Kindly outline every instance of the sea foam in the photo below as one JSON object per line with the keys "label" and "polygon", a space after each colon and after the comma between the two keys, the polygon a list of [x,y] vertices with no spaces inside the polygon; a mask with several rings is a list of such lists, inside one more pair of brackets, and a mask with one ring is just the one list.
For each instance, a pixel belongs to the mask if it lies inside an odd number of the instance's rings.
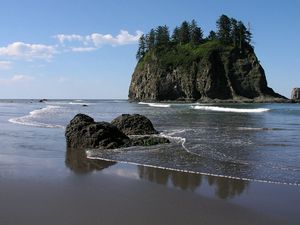
{"label": "sea foam", "polygon": [[171,107],[171,105],[170,104],[158,103],[152,103],[140,102],[137,104],[143,104],[153,107],[163,107],[164,108]]}
{"label": "sea foam", "polygon": [[57,106],[48,105],[47,107],[41,109],[37,109],[32,111],[27,115],[19,117],[14,118],[10,118],[8,121],[12,123],[23,125],[39,127],[50,128],[65,128],[64,126],[55,124],[50,124],[37,121],[36,119],[44,117],[50,113],[56,113],[63,107]]}
{"label": "sea foam", "polygon": [[256,108],[252,109],[238,108],[222,107],[216,106],[202,106],[196,105],[198,106],[191,106],[191,108],[199,110],[211,111],[222,112],[226,112],[243,113],[260,113],[269,111],[271,109],[263,108]]}

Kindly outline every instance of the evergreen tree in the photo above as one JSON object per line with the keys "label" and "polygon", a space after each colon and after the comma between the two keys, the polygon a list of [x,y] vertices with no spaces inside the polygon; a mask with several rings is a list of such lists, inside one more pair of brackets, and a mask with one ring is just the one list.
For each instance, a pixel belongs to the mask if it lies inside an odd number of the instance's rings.
{"label": "evergreen tree", "polygon": [[203,40],[203,33],[201,28],[197,26],[197,24],[195,20],[192,20],[190,27],[190,41],[192,44],[196,44],[196,45],[201,43]]}
{"label": "evergreen tree", "polygon": [[211,30],[208,36],[208,40],[213,40],[217,39],[217,34],[213,31]]}
{"label": "evergreen tree", "polygon": [[147,50],[151,50],[155,45],[155,33],[154,29],[149,30],[151,31],[146,35],[146,46]]}
{"label": "evergreen tree", "polygon": [[252,39],[252,35],[251,31],[250,24],[248,24],[248,30],[247,28],[245,36],[245,40],[249,45],[251,43]]}
{"label": "evergreen tree", "polygon": [[238,29],[239,41],[239,48],[242,49],[245,42],[246,43],[247,41],[247,29],[243,23],[242,21],[238,21],[237,25]]}
{"label": "evergreen tree", "polygon": [[172,42],[176,43],[176,44],[180,43],[180,29],[177,27],[175,27],[175,28],[172,35]]}
{"label": "evergreen tree", "polygon": [[186,21],[184,21],[181,25],[179,31],[180,29],[179,35],[180,33],[180,39],[179,37],[180,43],[181,44],[186,44],[190,42],[190,30],[189,23]]}
{"label": "evergreen tree", "polygon": [[146,50],[146,47],[145,38],[144,34],[140,37],[139,42],[139,46],[136,56],[137,60],[141,59],[145,54]]}
{"label": "evergreen tree", "polygon": [[231,38],[231,21],[228,16],[225,15],[221,15],[217,22],[217,29],[218,27],[217,35],[221,42],[228,44],[230,43],[232,39]]}
{"label": "evergreen tree", "polygon": [[235,47],[237,47],[237,46],[239,42],[239,29],[237,20],[233,18],[230,19],[231,23],[231,29],[232,27],[231,34],[232,41]]}
{"label": "evergreen tree", "polygon": [[168,45],[170,41],[169,30],[167,26],[166,25],[164,26],[158,26],[156,30],[156,42],[155,40],[156,46],[166,46]]}

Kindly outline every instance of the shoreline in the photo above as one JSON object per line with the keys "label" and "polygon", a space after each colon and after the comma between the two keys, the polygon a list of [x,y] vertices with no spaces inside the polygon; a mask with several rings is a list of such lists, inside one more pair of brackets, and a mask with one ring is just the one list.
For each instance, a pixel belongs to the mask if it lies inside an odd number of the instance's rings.
{"label": "shoreline", "polygon": [[163,170],[188,174],[191,174],[209,176],[218,178],[233,179],[231,180],[241,181],[254,182],[270,184],[279,185],[284,185],[300,187],[300,184],[296,183],[291,183],[276,181],[272,181],[256,179],[246,178],[240,177],[236,177],[225,175],[216,174],[210,173],[193,171],[189,170],[175,169],[175,168],[159,166],[147,164],[138,163],[125,161],[118,161],[97,157],[88,157],[90,156],[86,157],[91,160],[98,160],[106,162],[115,164],[116,163],[123,164],[127,164],[131,166],[141,166],[150,168]]}

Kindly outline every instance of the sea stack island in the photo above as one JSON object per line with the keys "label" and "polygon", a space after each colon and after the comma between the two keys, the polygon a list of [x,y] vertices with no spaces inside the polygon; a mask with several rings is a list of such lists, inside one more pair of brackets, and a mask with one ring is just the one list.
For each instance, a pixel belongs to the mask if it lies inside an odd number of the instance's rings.
{"label": "sea stack island", "polygon": [[133,73],[129,90],[129,100],[134,101],[149,101],[153,102],[162,101],[188,101],[211,102],[286,102],[286,98],[274,92],[272,88],[268,87],[264,70],[259,61],[251,44],[252,35],[250,29],[245,26],[241,21],[222,15],[217,22],[217,32],[211,30],[208,37],[203,37],[202,29],[198,26],[195,20],[188,22],[184,21],[180,26],[175,28],[170,38],[168,26],[159,26],[140,38],[137,56],[138,62]]}

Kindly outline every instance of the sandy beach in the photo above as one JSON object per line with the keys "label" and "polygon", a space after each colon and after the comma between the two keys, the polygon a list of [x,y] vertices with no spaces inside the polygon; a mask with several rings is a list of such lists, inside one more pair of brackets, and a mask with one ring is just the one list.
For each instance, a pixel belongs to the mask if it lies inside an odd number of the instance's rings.
{"label": "sandy beach", "polygon": [[299,187],[293,186],[269,184],[253,182],[245,184],[243,181],[177,172],[118,163],[114,164],[96,160],[88,160],[82,164],[75,160],[67,162],[67,166],[73,170],[47,171],[43,168],[39,173],[35,165],[27,167],[25,176],[20,173],[8,173],[14,169],[21,169],[22,165],[17,168],[6,167],[2,166],[0,196],[0,224],[7,225],[31,225],[35,224],[52,225],[83,225],[106,224],[139,225],[168,224],[172,225],[195,224],[250,224],[299,224],[300,217],[298,212],[300,196]]}

